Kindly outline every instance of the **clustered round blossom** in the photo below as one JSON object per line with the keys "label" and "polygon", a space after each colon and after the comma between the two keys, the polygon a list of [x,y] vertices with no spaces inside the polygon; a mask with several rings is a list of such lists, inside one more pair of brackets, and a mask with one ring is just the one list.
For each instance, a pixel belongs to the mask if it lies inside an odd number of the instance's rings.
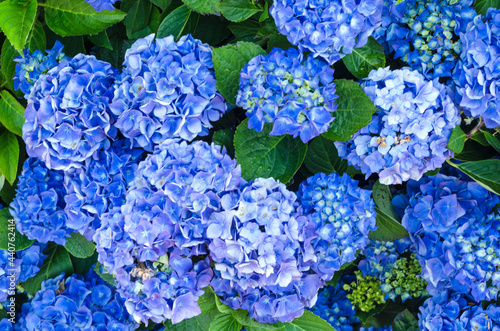
{"label": "clustered round blossom", "polygon": [[66,214],[64,209],[66,205],[64,199],[67,193],[64,184],[64,174],[60,171],[49,170],[42,161],[37,158],[29,157],[24,163],[22,172],[18,178],[18,182],[16,190],[16,196],[11,205],[11,213],[16,222],[17,229],[20,233],[25,235],[31,240],[36,240],[41,243],[45,243],[52,241],[63,246],[70,234],[80,227],[80,224],[73,222]]}
{"label": "clustered round blossom", "polygon": [[336,109],[335,99],[337,98],[333,76],[334,70],[321,60],[309,56],[305,60],[297,50],[290,48],[286,51],[274,48],[269,55],[259,55],[246,64],[240,75],[239,89],[236,101],[237,105],[245,109],[249,120],[248,125],[250,129],[254,129],[259,132],[264,128],[265,123],[273,123],[273,128],[269,135],[278,135],[289,134],[295,137],[299,135],[304,143],[328,130],[330,124],[333,120],[332,114]]}
{"label": "clustered round blossom", "polygon": [[119,117],[115,125],[126,138],[132,139],[134,146],[152,151],[153,147],[166,139],[179,138],[190,141],[199,135],[206,135],[211,127],[210,122],[218,120],[226,110],[227,106],[222,96],[216,89],[216,82],[212,59],[212,51],[209,45],[205,44],[189,35],[183,37],[176,43],[173,36],[154,40],[154,34],[139,39],[126,51],[123,71],[115,86],[114,98],[110,106],[112,112]]}
{"label": "clustered round blossom", "polygon": [[308,219],[308,223],[301,231],[304,238],[304,261],[310,263],[313,270],[325,281],[329,281],[337,270],[344,264],[353,261],[357,250],[363,250],[368,243],[368,233],[376,228],[375,204],[371,196],[371,191],[359,188],[358,181],[352,179],[346,174],[340,175],[336,173],[328,175],[320,173],[309,178],[301,184],[297,195],[301,208]]}
{"label": "clustered round blossom", "polygon": [[411,239],[416,248],[418,261],[422,267],[422,276],[428,283],[427,290],[432,296],[449,288],[465,294],[470,293],[476,301],[496,299],[499,291],[500,274],[499,265],[500,245],[498,241],[500,234],[500,216],[493,214],[489,215],[495,205],[500,202],[499,196],[493,194],[475,182],[468,182],[438,174],[429,180],[423,180],[420,186],[420,193],[411,198],[402,221],[403,226],[408,230]]}
{"label": "clustered round blossom", "polygon": [[392,71],[388,68],[381,68],[371,72],[363,85],[364,90],[379,110],[373,115],[370,123],[353,135],[351,140],[344,142],[335,142],[340,156],[368,176],[374,173],[379,173],[380,182],[387,185],[399,184],[410,179],[419,180],[425,172],[441,167],[444,161],[455,154],[446,147],[453,128],[460,123],[459,109],[455,105],[449,95],[446,87],[436,80],[428,81],[418,72],[405,68]]}
{"label": "clustered round blossom", "polygon": [[390,23],[384,23],[384,33],[375,33],[378,40],[383,43],[389,52],[395,51],[395,57],[400,58],[409,64],[413,70],[423,72],[425,76],[430,78],[443,77],[450,77],[460,55],[462,43],[458,36],[465,31],[467,24],[476,14],[472,6],[473,0],[433,0],[429,1],[419,0],[405,0],[400,2],[390,1],[386,6],[386,14],[390,19]]}
{"label": "clustered round blossom", "polygon": [[112,11],[116,8],[113,7],[113,4],[118,0],[85,0],[85,2],[87,2],[89,4],[97,11],[109,10]]}
{"label": "clustered round blossom", "polygon": [[381,23],[382,16],[383,0],[349,0],[345,1],[331,0],[313,0],[309,1],[287,0],[278,0],[270,7],[270,12],[274,19],[280,33],[286,36],[291,43],[298,46],[300,50],[310,52],[316,57],[323,57],[330,65],[341,59],[344,55],[352,53],[353,48],[362,47],[367,43],[368,38]]}
{"label": "clustered round blossom", "polygon": [[6,331],[13,331],[13,326],[15,325],[6,318],[3,318],[0,322],[0,329]]}
{"label": "clustered round blossom", "polygon": [[267,179],[259,178],[241,188],[240,192],[228,192],[222,199],[222,211],[214,213],[209,221],[207,236],[211,241],[209,246],[210,256],[215,262],[214,268],[215,274],[212,285],[216,294],[220,296],[222,301],[234,309],[243,309],[249,311],[249,316],[262,323],[286,322],[302,315],[305,307],[311,307],[316,301],[318,290],[324,284],[317,274],[309,272],[309,267],[303,263],[301,256],[302,247],[301,229],[306,225],[307,219],[297,214],[295,209],[296,195],[287,189],[285,185],[271,178]]}
{"label": "clustered round blossom", "polygon": [[471,298],[462,294],[450,291],[445,291],[426,300],[420,310],[418,315],[419,319],[419,330],[425,331],[444,330],[475,330],[479,331],[498,330],[500,327],[500,307],[495,303],[491,303],[484,309],[480,303],[475,302]]}
{"label": "clustered round blossom", "polygon": [[381,282],[376,276],[365,276],[359,271],[355,271],[356,281],[349,284],[344,284],[344,290],[348,291],[347,298],[351,301],[354,306],[363,312],[367,312],[373,310],[378,306],[385,303],[385,296],[381,288]]}
{"label": "clustered round blossom", "polygon": [[118,284],[118,290],[126,299],[127,309],[135,320],[147,323],[149,319],[158,323],[170,318],[175,323],[200,314],[200,309],[196,301],[212,278],[209,258],[205,258],[207,240],[206,231],[207,223],[212,213],[220,210],[224,193],[237,189],[242,181],[240,166],[218,146],[199,141],[190,144],[169,140],[156,147],[155,151],[139,164],[135,177],[126,196],[126,203],[119,209],[115,208],[107,215],[102,218],[101,228],[97,230],[94,238],[100,261],[111,273],[115,274]]}
{"label": "clustered round blossom", "polygon": [[467,31],[461,34],[462,46],[461,60],[454,73],[454,79],[456,87],[457,100],[467,116],[477,117],[481,116],[487,128],[494,128],[500,125],[500,103],[497,99],[500,91],[500,9],[489,8],[485,16],[478,15],[467,25]]}
{"label": "clustered round blossom", "polygon": [[34,85],[28,100],[28,105],[25,112],[26,121],[23,126],[23,136],[29,156],[40,158],[46,164],[49,169],[62,170],[81,167],[82,163],[100,149],[107,149],[110,144],[109,138],[113,139],[116,135],[116,128],[112,125],[115,119],[109,110],[109,103],[113,95],[113,84],[117,70],[111,67],[109,63],[97,60],[94,56],[79,54],[72,59],[62,61],[58,66],[39,78]]}
{"label": "clustered round blossom", "polygon": [[29,49],[25,48],[23,56],[19,56],[13,61],[17,62],[15,69],[15,74],[13,78],[14,84],[14,89],[18,90],[19,89],[25,94],[25,98],[27,99],[36,81],[39,79],[40,75],[45,74],[51,69],[58,66],[58,64],[67,58],[63,52],[62,53],[63,45],[58,41],[56,41],[54,47],[50,50],[46,51],[47,55],[44,55],[42,51],[37,50],[30,54]]}
{"label": "clustered round blossom", "polygon": [[125,309],[123,300],[110,285],[106,283],[96,274],[91,270],[84,278],[76,274],[67,278],[62,274],[55,278],[44,281],[41,288],[30,302],[24,303],[22,316],[16,324],[15,329],[30,331],[47,330],[60,330],[81,331],[102,330],[131,331],[136,329],[138,325],[132,321]]}

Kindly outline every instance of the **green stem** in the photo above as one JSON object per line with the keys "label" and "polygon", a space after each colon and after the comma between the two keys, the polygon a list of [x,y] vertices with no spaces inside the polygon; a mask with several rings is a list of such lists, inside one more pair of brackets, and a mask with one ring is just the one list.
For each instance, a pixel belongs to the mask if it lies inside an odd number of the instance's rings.
{"label": "green stem", "polygon": [[478,131],[481,129],[484,124],[484,122],[482,118],[480,116],[480,119],[476,126],[466,135],[466,139],[468,139]]}

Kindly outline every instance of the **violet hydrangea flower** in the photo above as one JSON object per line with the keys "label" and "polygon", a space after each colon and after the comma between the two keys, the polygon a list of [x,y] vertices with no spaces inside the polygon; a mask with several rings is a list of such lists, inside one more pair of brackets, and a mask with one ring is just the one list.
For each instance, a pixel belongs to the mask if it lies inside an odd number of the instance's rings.
{"label": "violet hydrangea flower", "polygon": [[462,46],[461,60],[454,73],[457,100],[467,116],[477,117],[481,116],[487,128],[494,128],[500,125],[500,102],[498,102],[498,96],[500,92],[500,9],[489,8],[485,16],[478,15],[468,24],[466,32],[461,34]]}
{"label": "violet hydrangea flower", "polygon": [[219,119],[226,110],[227,106],[221,94],[217,92],[215,76],[213,69],[212,52],[210,47],[189,35],[181,37],[176,43],[173,36],[154,40],[154,33],[136,41],[126,52],[123,71],[120,79],[116,82],[114,99],[110,106],[113,113],[119,117],[115,125],[125,137],[133,141],[133,145],[152,151],[153,147],[166,139],[179,138],[190,141],[199,135],[206,135],[211,127],[210,123]]}
{"label": "violet hydrangea flower", "polygon": [[340,175],[336,173],[328,175],[320,173],[309,178],[301,184],[298,193],[298,201],[303,209],[303,213],[308,217],[308,223],[301,230],[301,235],[305,238],[304,249],[304,261],[325,281],[331,280],[334,274],[343,264],[353,261],[357,250],[363,250],[368,243],[368,232],[376,229],[375,220],[375,204],[371,196],[371,191],[359,188],[358,181],[352,179],[346,174]]}
{"label": "violet hydrangea flower", "polygon": [[28,47],[24,51],[23,57],[19,56],[13,60],[17,63],[15,69],[15,74],[13,78],[15,90],[20,89],[25,94],[25,98],[27,99],[36,81],[39,79],[40,75],[45,74],[51,69],[58,66],[58,64],[67,58],[62,51],[64,46],[58,41],[56,41],[54,47],[50,50],[46,51],[47,55],[44,55],[42,51],[37,50],[30,54]]}
{"label": "violet hydrangea flower", "polygon": [[113,84],[117,71],[108,63],[98,60],[93,56],[80,54],[72,59],[63,61],[55,68],[51,69],[47,74],[40,77],[33,86],[25,113],[26,121],[23,126],[23,138],[26,144],[28,155],[39,158],[46,164],[49,169],[64,170],[81,167],[83,162],[99,150],[109,148],[110,142],[116,135],[116,129],[113,125],[115,119],[109,110],[109,103],[112,98]]}
{"label": "violet hydrangea flower", "polygon": [[89,4],[97,11],[109,10],[112,11],[116,8],[113,7],[113,4],[118,0],[85,0],[85,2],[87,2]]}
{"label": "violet hydrangea flower", "polygon": [[458,292],[466,294],[470,293],[476,301],[496,299],[499,291],[500,273],[499,265],[500,245],[497,239],[500,235],[500,216],[493,214],[489,215],[495,205],[500,202],[499,196],[493,194],[475,182],[466,182],[459,179],[438,174],[429,181],[424,179],[420,186],[420,192],[410,199],[402,221],[403,226],[408,230],[411,239],[416,248],[417,259],[422,267],[422,276],[428,283],[427,289],[431,296],[450,288]]}
{"label": "violet hydrangea flower", "polygon": [[211,285],[222,301],[234,309],[243,309],[249,311],[249,316],[262,323],[286,322],[302,315],[305,307],[310,307],[315,303],[319,289],[324,282],[302,262],[301,253],[303,249],[301,230],[306,224],[307,218],[297,215],[295,210],[296,195],[286,189],[285,185],[271,178],[267,179],[259,178],[245,185],[238,192],[229,192],[221,198],[223,210],[212,214],[207,230],[207,236],[211,241],[209,245],[210,256],[215,262],[214,268],[215,274]]}
{"label": "violet hydrangea flower", "polygon": [[436,80],[428,81],[418,72],[405,68],[392,71],[388,68],[381,68],[371,72],[363,85],[364,90],[380,111],[374,114],[370,123],[353,135],[351,140],[344,142],[335,142],[340,156],[368,176],[374,173],[379,173],[380,182],[387,185],[399,184],[410,179],[419,180],[425,172],[441,167],[444,161],[453,156],[453,152],[446,147],[453,128],[460,123],[459,111],[448,94],[447,88]]}
{"label": "violet hydrangea flower", "polygon": [[304,143],[327,131],[334,118],[332,116],[337,107],[334,101],[337,97],[333,77],[334,70],[321,60],[310,57],[303,59],[301,54],[296,50],[292,48],[285,51],[276,48],[268,55],[260,55],[252,59],[241,72],[241,78],[236,102],[238,106],[244,108],[249,119],[248,127],[259,132],[263,129],[265,123],[273,123],[273,128],[270,135],[278,135],[289,134],[295,137],[300,136]]}
{"label": "violet hydrangea flower", "polygon": [[380,24],[383,4],[383,0],[350,0],[346,1],[332,0],[315,0],[309,1],[287,0],[275,0],[269,11],[274,19],[279,32],[287,37],[290,42],[298,47],[302,52],[306,51],[310,52],[316,57],[323,57],[330,65],[341,59],[344,55],[352,53],[353,48],[362,47],[367,43],[367,39]]}

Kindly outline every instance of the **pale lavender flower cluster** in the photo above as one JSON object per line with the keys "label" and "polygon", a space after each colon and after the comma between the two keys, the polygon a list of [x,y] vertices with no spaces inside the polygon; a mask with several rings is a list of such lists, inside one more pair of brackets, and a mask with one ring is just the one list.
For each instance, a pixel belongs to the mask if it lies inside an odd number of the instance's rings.
{"label": "pale lavender flower cluster", "polygon": [[249,316],[263,323],[270,323],[290,321],[303,314],[304,307],[310,307],[315,303],[318,291],[324,282],[315,274],[310,272],[308,267],[302,263],[303,239],[300,232],[306,226],[307,218],[297,214],[295,209],[296,195],[286,189],[285,185],[271,178],[267,179],[259,178],[242,187],[240,191],[229,192],[221,198],[222,211],[212,214],[207,230],[207,236],[211,241],[209,245],[210,256],[214,261],[215,276],[212,283],[215,293],[221,297],[222,301],[234,309],[244,309],[249,311]]}
{"label": "pale lavender flower cluster", "polygon": [[380,111],[374,114],[370,123],[353,135],[351,140],[344,142],[335,142],[340,156],[368,176],[374,173],[379,173],[380,182],[387,185],[400,184],[410,179],[419,180],[425,172],[439,168],[445,160],[455,155],[446,147],[453,128],[460,123],[459,110],[450,97],[447,88],[436,80],[428,81],[418,72],[405,68],[392,71],[388,68],[381,68],[371,72],[363,85],[364,90]]}
{"label": "pale lavender flower cluster", "polygon": [[226,110],[227,106],[221,94],[217,91],[212,59],[212,49],[190,35],[184,36],[177,42],[171,36],[153,41],[154,35],[137,40],[126,52],[123,71],[115,86],[114,98],[110,106],[111,110],[118,118],[116,126],[125,137],[133,141],[133,145],[151,151],[153,147],[166,139],[179,138],[190,141],[199,135],[206,135],[212,126],[210,122],[218,120]]}
{"label": "pale lavender flower cluster", "polygon": [[349,0],[345,1],[333,0],[312,0],[308,1],[288,0],[276,0],[270,8],[270,12],[276,23],[279,32],[286,36],[291,43],[298,46],[300,50],[310,52],[316,57],[322,57],[331,65],[347,54],[352,53],[353,48],[362,47],[367,43],[368,38],[376,28],[380,26],[382,17],[383,0]]}
{"label": "pale lavender flower cluster", "polygon": [[37,157],[43,161],[49,169],[62,170],[81,167],[83,162],[99,150],[109,148],[110,142],[116,135],[116,129],[113,125],[114,117],[109,110],[109,103],[113,96],[113,84],[117,71],[110,64],[96,59],[95,57],[80,54],[72,59],[62,61],[58,66],[39,78],[33,86],[25,113],[26,121],[23,126],[23,136],[29,156]]}
{"label": "pale lavender flower cluster", "polygon": [[328,175],[320,173],[309,178],[301,184],[297,195],[302,211],[308,218],[308,222],[301,230],[301,235],[304,239],[304,262],[309,265],[324,281],[329,281],[337,270],[344,264],[355,260],[356,250],[363,250],[369,241],[368,234],[371,230],[376,230],[376,224],[375,204],[371,196],[371,191],[359,188],[358,181],[352,179],[346,174],[340,175],[336,173]]}

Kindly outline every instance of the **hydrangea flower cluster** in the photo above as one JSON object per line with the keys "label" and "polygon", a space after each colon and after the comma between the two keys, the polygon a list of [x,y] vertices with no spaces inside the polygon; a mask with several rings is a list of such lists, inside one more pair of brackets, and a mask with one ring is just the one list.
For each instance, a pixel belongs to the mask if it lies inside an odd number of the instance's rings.
{"label": "hydrangea flower cluster", "polygon": [[95,57],[80,54],[70,60],[64,60],[58,66],[39,78],[33,86],[25,113],[26,121],[23,126],[23,138],[26,144],[28,155],[40,158],[49,169],[62,170],[81,167],[83,162],[99,150],[109,148],[110,142],[109,138],[113,139],[116,135],[116,130],[113,125],[114,118],[109,109],[109,102],[113,96],[113,84],[117,70],[112,68],[110,64],[96,59]]}
{"label": "hydrangea flower cluster", "polygon": [[329,281],[337,270],[345,263],[353,261],[357,250],[363,250],[368,243],[368,233],[376,228],[375,204],[371,196],[371,191],[359,188],[358,181],[352,179],[346,174],[340,175],[336,173],[328,175],[320,173],[309,178],[299,186],[298,201],[308,219],[308,224],[301,231],[305,241],[304,261],[310,263],[313,270],[325,281]]}
{"label": "hydrangea flower cluster", "polygon": [[270,134],[275,135],[289,134],[295,137],[300,136],[304,143],[327,131],[333,119],[332,114],[336,109],[335,99],[337,98],[333,76],[334,70],[321,60],[310,57],[303,59],[301,54],[292,47],[286,51],[274,48],[269,55],[260,55],[252,59],[241,72],[241,78],[236,102],[238,106],[244,108],[249,119],[249,128],[254,129],[259,132],[264,128],[265,123],[273,123],[273,128]]}
{"label": "hydrangea flower cluster", "polygon": [[374,309],[379,305],[385,303],[385,295],[381,288],[381,282],[377,277],[371,276],[365,276],[359,271],[355,271],[356,281],[349,284],[344,284],[344,290],[348,291],[347,297],[355,307],[364,312],[370,311]]}
{"label": "hydrangea flower cluster", "polygon": [[383,0],[350,0],[346,1],[326,0],[299,1],[295,0],[278,0],[270,7],[270,12],[274,19],[280,33],[286,36],[291,43],[298,46],[300,50],[310,52],[316,57],[323,57],[330,65],[341,59],[344,55],[352,53],[352,49],[364,46],[372,33],[381,23],[382,16]]}
{"label": "hydrangea flower cluster", "polygon": [[478,330],[482,331],[493,330],[498,330],[500,327],[500,308],[494,303],[489,304],[486,309],[470,298],[462,294],[451,291],[444,291],[444,292],[430,298],[424,302],[424,306],[420,307],[419,320],[419,330],[425,331],[442,330]]}
{"label": "hydrangea flower cluster", "polygon": [[467,116],[477,117],[481,116],[487,128],[494,128],[500,125],[500,104],[497,99],[500,92],[500,68],[499,64],[500,52],[500,9],[489,8],[485,16],[478,15],[469,24],[466,31],[460,36],[463,43],[461,56],[461,60],[454,73],[454,80],[456,87],[457,100]]}
{"label": "hydrangea flower cluster", "polygon": [[309,272],[309,268],[302,264],[301,253],[303,249],[301,231],[308,221],[305,217],[297,215],[295,207],[296,195],[286,189],[285,185],[271,178],[267,179],[259,178],[242,188],[240,193],[230,192],[222,197],[222,211],[213,214],[207,229],[207,236],[211,241],[209,247],[211,257],[215,263],[215,274],[212,285],[216,294],[220,296],[222,301],[234,309],[244,309],[249,311],[249,316],[263,323],[270,323],[290,321],[303,314],[304,307],[310,307],[315,303],[318,291],[323,284],[322,280],[316,274]]}
{"label": "hydrangea flower cluster", "polygon": [[380,182],[387,185],[399,184],[410,179],[419,180],[425,172],[441,167],[444,161],[453,156],[453,152],[446,147],[453,128],[460,123],[459,111],[448,94],[447,88],[436,80],[428,81],[418,72],[405,68],[392,71],[388,68],[371,71],[364,84],[364,90],[380,111],[374,114],[370,123],[353,135],[351,140],[344,142],[335,142],[340,156],[368,176],[374,173],[379,173]]}
{"label": "hydrangea flower cluster", "polygon": [[46,74],[51,69],[58,66],[58,64],[67,58],[63,52],[62,53],[63,45],[58,41],[56,41],[54,47],[50,50],[46,51],[47,55],[44,55],[42,51],[37,50],[30,54],[29,49],[25,48],[23,56],[18,56],[14,61],[18,63],[15,68],[15,74],[13,78],[14,83],[14,87],[16,90],[20,89],[25,94],[25,98],[27,99],[35,83],[42,74]]}
{"label": "hydrangea flower cluster", "polygon": [[14,324],[10,322],[7,318],[3,318],[0,322],[0,329],[6,331],[13,331],[13,328]]}
{"label": "hydrangea flower cluster", "polygon": [[91,270],[84,278],[76,274],[67,278],[62,274],[55,278],[44,281],[41,290],[37,292],[33,299],[23,305],[23,314],[14,328],[27,331],[50,330],[66,330],[77,331],[104,330],[131,331],[136,329],[138,325],[132,321],[125,309],[123,300],[110,285],[106,283]]}
{"label": "hydrangea flower cluster", "polygon": [[475,182],[468,182],[438,174],[429,180],[424,180],[420,187],[420,193],[411,198],[402,221],[403,226],[408,230],[411,239],[417,250],[417,258],[422,268],[422,276],[428,283],[427,289],[432,296],[449,288],[465,294],[471,294],[476,301],[496,299],[499,291],[500,272],[498,268],[500,247],[496,239],[500,237],[500,216],[493,214],[489,215],[494,206],[500,202],[499,197],[491,193]]}
{"label": "hydrangea flower cluster", "polygon": [[386,13],[391,20],[387,26],[381,28],[384,32],[377,31],[376,35],[378,40],[383,43],[388,52],[395,51],[395,57],[400,58],[408,63],[412,69],[420,71],[427,77],[432,79],[438,77],[449,77],[460,56],[462,43],[458,36],[465,31],[467,24],[476,14],[472,6],[473,0],[434,0],[430,1],[418,0],[405,0],[400,2],[392,1],[387,4],[388,8]]}
{"label": "hydrangea flower cluster", "polygon": [[217,121],[227,109],[224,99],[216,89],[216,82],[213,70],[212,53],[210,46],[194,38],[190,35],[184,36],[176,43],[173,36],[154,40],[154,34],[138,39],[126,52],[123,71],[116,83],[114,98],[110,106],[111,110],[118,118],[116,126],[125,137],[133,141],[133,145],[151,151],[155,145],[168,138],[180,138],[190,141],[199,135],[206,135],[211,127],[210,121]]}
{"label": "hydrangea flower cluster", "polygon": [[199,314],[200,310],[196,301],[212,278],[209,259],[205,259],[207,242],[206,227],[212,213],[219,210],[226,200],[222,198],[223,194],[237,189],[242,182],[240,166],[217,146],[198,141],[191,144],[169,140],[156,147],[155,151],[139,164],[135,177],[126,196],[126,203],[119,209],[115,208],[103,218],[101,228],[97,230],[94,239],[101,263],[116,275],[119,291],[126,299],[126,307],[135,320],[145,322],[149,319],[155,322],[161,322],[168,318],[174,323]]}
{"label": "hydrangea flower cluster", "polygon": [[109,10],[112,11],[116,8],[113,7],[113,4],[118,0],[84,0],[89,4],[97,11]]}

